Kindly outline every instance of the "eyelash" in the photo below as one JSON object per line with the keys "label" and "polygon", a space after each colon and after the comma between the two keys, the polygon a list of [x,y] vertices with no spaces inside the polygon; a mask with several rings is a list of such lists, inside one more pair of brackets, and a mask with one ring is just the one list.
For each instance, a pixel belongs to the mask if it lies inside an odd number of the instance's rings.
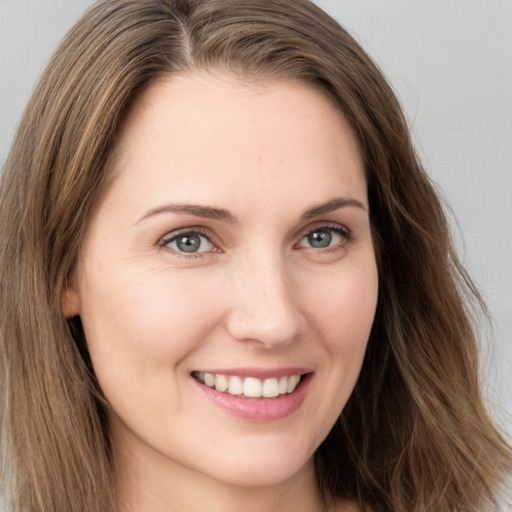
{"label": "eyelash", "polygon": [[[335,245],[324,248],[319,248],[318,252],[328,253],[332,253],[344,248],[351,240],[351,234],[349,230],[345,228],[338,225],[321,225],[313,228],[302,234],[300,238],[298,243],[314,233],[321,232],[325,232],[334,233],[340,236],[343,241]],[[315,250],[314,246],[308,248]]]}
{"label": "eyelash", "polygon": [[194,258],[203,257],[206,252],[195,252],[187,253],[183,251],[178,251],[174,249],[171,249],[168,245],[179,238],[181,236],[187,235],[192,236],[196,235],[205,238],[210,243],[214,246],[218,245],[212,239],[211,233],[207,230],[201,228],[195,227],[191,227],[193,228],[184,229],[180,231],[167,235],[163,238],[162,238],[158,244],[158,246],[164,249],[168,249],[180,257],[189,258]]}
{"label": "eyelash", "polygon": [[[167,235],[158,242],[159,247],[170,250],[181,257],[188,258],[195,258],[202,257],[212,251],[194,252],[187,253],[183,251],[179,251],[168,247],[171,243],[175,241],[181,236],[187,235],[192,236],[199,236],[204,238],[214,246],[219,245],[214,242],[210,232],[204,229],[195,227],[192,227]],[[345,247],[347,243],[351,241],[352,237],[349,230],[338,225],[332,225],[324,224],[313,228],[301,234],[298,240],[293,246],[296,246],[303,240],[314,233],[321,232],[328,232],[338,234],[344,241],[335,245],[324,248],[318,248],[316,251],[314,247],[304,247],[304,249],[312,249],[316,252],[330,253],[335,252]]]}

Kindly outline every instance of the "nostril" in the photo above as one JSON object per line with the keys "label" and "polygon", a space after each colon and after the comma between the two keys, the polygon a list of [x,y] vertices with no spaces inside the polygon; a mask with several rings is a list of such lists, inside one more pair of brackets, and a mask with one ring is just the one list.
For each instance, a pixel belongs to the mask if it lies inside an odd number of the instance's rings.
{"label": "nostril", "polygon": [[231,336],[236,340],[258,342],[269,348],[287,344],[295,340],[299,329],[299,317],[296,301],[299,297],[292,292],[289,280],[286,275],[285,263],[275,254],[260,250],[246,261],[243,268],[238,268],[236,274],[236,280],[232,281],[232,294],[230,298],[230,310],[227,319],[227,328]]}

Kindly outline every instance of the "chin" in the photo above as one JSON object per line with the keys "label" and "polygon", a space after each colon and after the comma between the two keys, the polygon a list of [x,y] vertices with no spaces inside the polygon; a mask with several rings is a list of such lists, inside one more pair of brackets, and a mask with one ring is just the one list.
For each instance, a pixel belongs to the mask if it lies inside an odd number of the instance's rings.
{"label": "chin", "polygon": [[242,451],[234,449],[231,453],[217,459],[215,463],[215,471],[210,471],[211,476],[218,480],[229,484],[243,487],[260,486],[271,486],[280,484],[290,479],[300,473],[314,472],[314,455],[301,455],[301,451],[280,448],[265,449],[261,447],[256,447],[253,453],[247,451],[241,456]]}

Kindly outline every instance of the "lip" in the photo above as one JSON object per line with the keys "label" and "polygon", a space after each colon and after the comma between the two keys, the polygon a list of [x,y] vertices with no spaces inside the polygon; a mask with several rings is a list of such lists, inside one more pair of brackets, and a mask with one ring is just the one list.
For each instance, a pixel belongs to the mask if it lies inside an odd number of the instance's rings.
{"label": "lip", "polygon": [[262,380],[270,378],[276,378],[300,374],[301,375],[312,373],[314,369],[303,367],[285,367],[268,369],[241,367],[242,368],[206,369],[197,370],[203,373],[218,374],[233,376],[237,376],[242,378],[251,377],[257,378]]}
{"label": "lip", "polygon": [[301,374],[301,380],[298,386],[292,393],[273,398],[250,398],[232,395],[218,391],[203,384],[191,376],[191,380],[206,396],[212,403],[227,413],[246,420],[260,422],[276,421],[292,414],[299,408],[305,399],[314,374],[311,370],[296,368],[286,368],[266,370],[258,370],[246,368],[215,370],[208,370],[207,372],[243,377],[253,377],[261,379]]}

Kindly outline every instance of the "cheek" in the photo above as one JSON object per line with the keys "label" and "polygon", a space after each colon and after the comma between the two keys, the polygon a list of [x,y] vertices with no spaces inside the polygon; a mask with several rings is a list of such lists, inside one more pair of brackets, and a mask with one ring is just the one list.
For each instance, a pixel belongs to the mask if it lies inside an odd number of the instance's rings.
{"label": "cheek", "polygon": [[316,334],[315,339],[319,340],[316,349],[322,351],[321,363],[318,369],[320,394],[324,399],[314,404],[319,424],[313,445],[318,446],[325,438],[342,411],[352,393],[360,373],[375,313],[378,289],[377,271],[373,260],[369,259],[366,266],[346,268],[325,280],[322,293],[312,293],[308,296],[309,324]]}
{"label": "cheek", "polygon": [[366,266],[358,267],[350,271],[340,272],[337,276],[326,283],[323,293],[318,293],[310,297],[308,308],[315,317],[313,321],[317,330],[321,332],[327,348],[332,355],[339,354],[350,355],[362,359],[373,323],[376,308],[378,292],[378,280],[376,267],[374,261],[370,260]]}
{"label": "cheek", "polygon": [[117,274],[111,272],[108,279],[97,278],[89,286],[85,285],[84,301],[81,316],[89,349],[97,377],[103,388],[116,380],[124,386],[132,385],[135,381],[140,388],[156,379],[169,379],[177,365],[206,339],[215,322],[216,312],[212,303],[208,303],[207,296],[187,279],[180,279],[167,273],[146,273],[143,279],[136,279],[136,272]]}

